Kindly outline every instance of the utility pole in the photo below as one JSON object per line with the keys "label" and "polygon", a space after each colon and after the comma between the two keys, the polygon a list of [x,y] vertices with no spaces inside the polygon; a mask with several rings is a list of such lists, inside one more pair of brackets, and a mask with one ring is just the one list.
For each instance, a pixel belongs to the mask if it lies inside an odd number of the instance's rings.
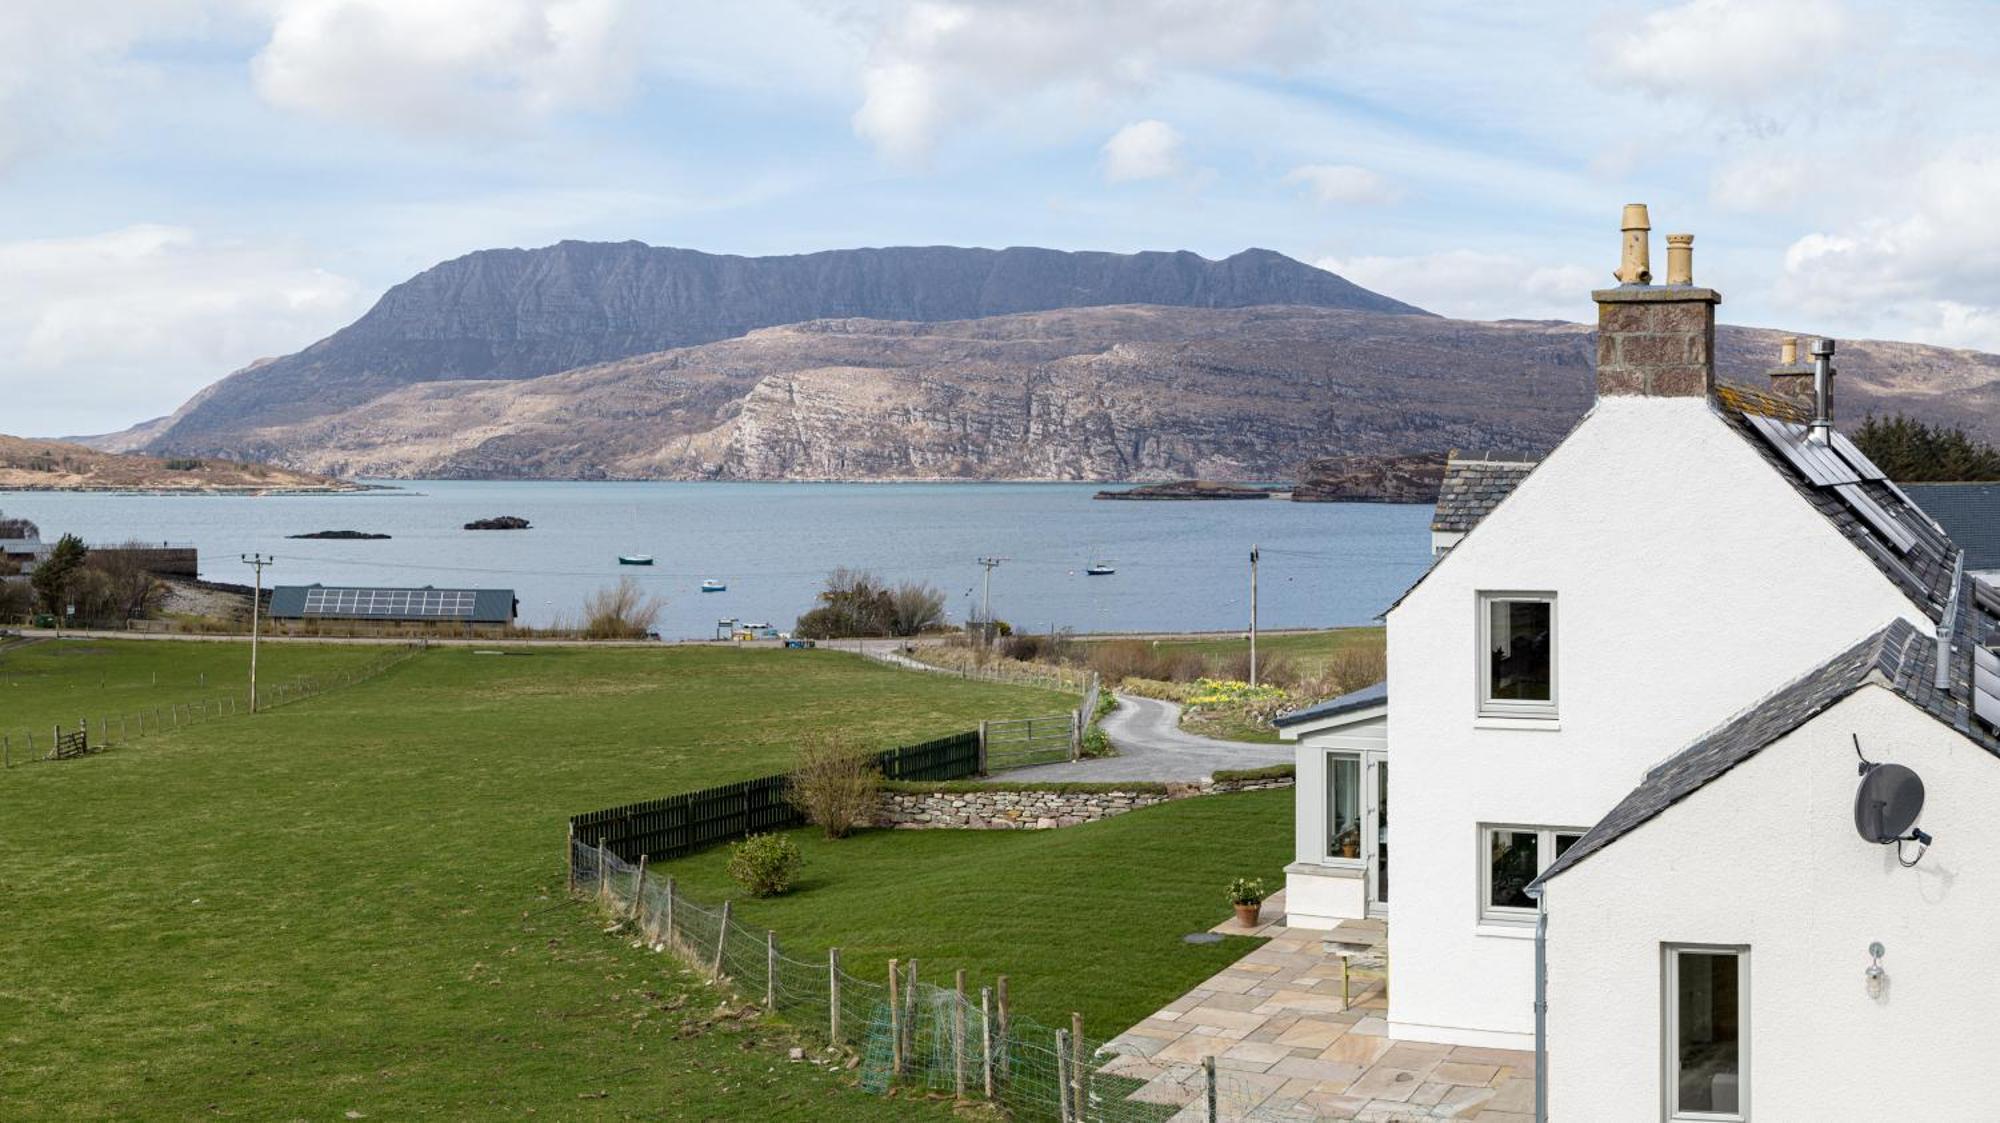
{"label": "utility pole", "polygon": [[1258,613],[1258,575],[1259,549],[1254,543],[1249,552],[1250,572],[1250,620],[1249,643],[1249,685],[1253,687],[1258,684],[1257,643]]}
{"label": "utility pole", "polygon": [[275,559],[258,553],[240,555],[242,561],[255,569],[255,590],[253,594],[249,694],[250,713],[257,713],[257,666],[259,626],[259,617],[261,605],[262,571],[265,566],[275,564]]}
{"label": "utility pole", "polygon": [[1002,557],[981,557],[975,560],[985,569],[982,578],[982,643],[990,645],[992,634],[992,618],[990,610],[990,580],[993,569],[1009,559]]}

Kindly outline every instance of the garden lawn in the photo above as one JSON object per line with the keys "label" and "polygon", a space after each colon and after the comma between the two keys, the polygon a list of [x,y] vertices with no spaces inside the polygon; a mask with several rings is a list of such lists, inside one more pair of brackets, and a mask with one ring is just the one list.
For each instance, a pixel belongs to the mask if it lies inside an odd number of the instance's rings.
{"label": "garden lawn", "polygon": [[[367,682],[253,716],[228,717],[79,760],[16,766],[0,780],[0,1118],[460,1119],[535,1114],[540,1118],[795,1119],[937,1118],[936,1106],[869,1097],[763,1043],[783,1030],[712,1017],[716,995],[669,961],[604,933],[600,918],[562,895],[566,816],[581,811],[782,769],[799,734],[842,729],[859,744],[887,746],[966,728],[979,719],[1053,712],[1074,701],[1044,692],[904,672],[834,652],[546,648],[515,656],[436,648]],[[146,642],[130,654],[167,668],[212,655],[209,645]]]}
{"label": "garden lawn", "polygon": [[[135,715],[154,708],[209,701],[234,693],[241,704],[247,692],[249,645],[241,642],[114,640],[86,638],[20,644],[0,650],[0,732],[11,734],[18,752],[24,732],[32,730],[43,749],[53,724],[72,729],[87,716],[94,731],[100,719]],[[371,645],[286,643],[259,644],[259,678],[265,691],[296,678],[361,668],[397,648]]]}
{"label": "garden lawn", "polygon": [[1227,885],[1237,876],[1261,877],[1276,890],[1292,849],[1292,791],[1274,790],[1182,800],[1075,827],[1040,831],[875,830],[828,842],[813,828],[790,832],[807,859],[797,888],[783,897],[745,900],[725,876],[727,846],[652,867],[655,874],[676,876],[682,891],[710,905],[732,896],[734,917],[754,927],[774,929],[786,954],[812,962],[829,946],[841,946],[845,969],[859,977],[886,979],[887,958],[919,959],[920,978],[949,987],[954,970],[964,968],[972,989],[1007,974],[1016,1011],[1053,1026],[1067,1026],[1071,1011],[1084,1013],[1087,1037],[1105,1040],[1126,1029],[1249,951],[1253,942],[1235,937],[1213,945],[1188,945],[1182,938],[1228,919]]}

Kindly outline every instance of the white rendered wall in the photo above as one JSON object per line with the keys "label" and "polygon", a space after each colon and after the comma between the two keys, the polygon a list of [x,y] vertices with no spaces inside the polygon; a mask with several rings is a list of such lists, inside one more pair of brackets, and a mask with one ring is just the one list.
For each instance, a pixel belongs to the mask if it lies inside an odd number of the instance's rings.
{"label": "white rendered wall", "polygon": [[1331,928],[1341,920],[1364,917],[1367,911],[1366,882],[1357,864],[1332,861],[1326,852],[1328,801],[1326,755],[1329,751],[1362,752],[1387,749],[1387,716],[1376,716],[1331,728],[1309,729],[1299,734],[1295,752],[1295,861],[1287,870],[1285,906],[1288,924],[1295,927]]}
{"label": "white rendered wall", "polygon": [[[1747,1108],[1757,1120],[1993,1119],[1997,1112],[1989,1075],[2000,1044],[2000,972],[1993,971],[2000,887],[2000,761],[1885,689],[1869,686],[1549,884],[1549,1117],[1557,1122],[1660,1118],[1662,1058],[1660,946],[1664,941],[1750,945]],[[1928,799],[1920,823],[1937,841],[1915,868],[1900,868],[1893,848],[1866,844],[1852,828],[1856,732],[1872,760],[1910,765],[1924,781]],[[1867,996],[1864,975],[1871,941],[1884,943],[1887,984],[1880,1000]]]}
{"label": "white rendered wall", "polygon": [[[1532,1041],[1532,929],[1478,921],[1479,823],[1587,828],[1637,784],[1648,766],[1901,614],[1928,631],[1929,621],[1703,401],[1695,399],[1608,398],[1390,613],[1387,626],[1394,792],[1391,1029],[1399,1037],[1526,1048]],[[1477,592],[1554,591],[1560,722],[1529,728],[1496,728],[1475,718],[1478,683]]]}

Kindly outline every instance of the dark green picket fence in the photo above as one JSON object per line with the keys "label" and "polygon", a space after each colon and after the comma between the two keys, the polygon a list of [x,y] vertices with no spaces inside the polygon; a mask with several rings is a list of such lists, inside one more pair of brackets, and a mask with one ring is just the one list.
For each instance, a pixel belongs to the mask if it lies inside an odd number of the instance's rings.
{"label": "dark green picket fence", "polygon": [[[781,774],[576,815],[570,821],[573,839],[592,848],[600,844],[623,861],[634,862],[643,854],[656,861],[678,858],[715,844],[765,832],[805,825],[806,819],[786,799],[788,776]],[[886,780],[933,781],[960,779],[979,774],[981,738],[976,730],[883,751],[875,758]]]}

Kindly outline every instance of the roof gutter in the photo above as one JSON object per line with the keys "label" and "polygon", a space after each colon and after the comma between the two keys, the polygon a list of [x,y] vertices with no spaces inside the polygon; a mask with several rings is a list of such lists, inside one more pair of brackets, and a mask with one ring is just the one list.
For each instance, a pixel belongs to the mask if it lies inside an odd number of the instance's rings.
{"label": "roof gutter", "polygon": [[1526,892],[1536,900],[1537,912],[1534,958],[1535,962],[1534,1029],[1535,1087],[1534,1114],[1535,1123],[1547,1123],[1547,966],[1546,943],[1548,915],[1545,884],[1538,882],[1527,887]]}

